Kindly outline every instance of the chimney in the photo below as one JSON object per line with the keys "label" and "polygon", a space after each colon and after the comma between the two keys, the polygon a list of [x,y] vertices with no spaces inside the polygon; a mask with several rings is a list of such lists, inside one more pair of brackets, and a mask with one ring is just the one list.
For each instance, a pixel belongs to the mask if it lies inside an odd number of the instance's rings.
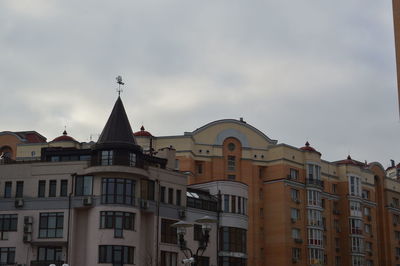
{"label": "chimney", "polygon": [[391,167],[395,167],[395,161],[394,160],[390,160],[391,162]]}

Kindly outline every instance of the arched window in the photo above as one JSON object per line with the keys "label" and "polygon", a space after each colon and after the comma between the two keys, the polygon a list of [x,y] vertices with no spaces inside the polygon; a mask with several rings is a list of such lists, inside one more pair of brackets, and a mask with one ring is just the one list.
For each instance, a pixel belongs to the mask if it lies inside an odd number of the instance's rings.
{"label": "arched window", "polygon": [[236,180],[240,179],[240,164],[242,152],[242,146],[239,140],[235,138],[231,137],[224,139],[223,146],[223,150],[225,169],[225,177],[228,179],[232,180]]}
{"label": "arched window", "polygon": [[11,147],[7,146],[4,146],[0,148],[0,157],[3,158],[9,158],[11,159],[13,155],[13,151],[12,151]]}

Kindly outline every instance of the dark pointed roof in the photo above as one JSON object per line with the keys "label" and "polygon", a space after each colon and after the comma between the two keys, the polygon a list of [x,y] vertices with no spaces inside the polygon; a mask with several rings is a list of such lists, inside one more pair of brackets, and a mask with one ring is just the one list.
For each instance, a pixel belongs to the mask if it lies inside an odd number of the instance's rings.
{"label": "dark pointed roof", "polygon": [[137,145],[126,113],[121,99],[119,96],[115,104],[108,120],[96,144],[124,144]]}

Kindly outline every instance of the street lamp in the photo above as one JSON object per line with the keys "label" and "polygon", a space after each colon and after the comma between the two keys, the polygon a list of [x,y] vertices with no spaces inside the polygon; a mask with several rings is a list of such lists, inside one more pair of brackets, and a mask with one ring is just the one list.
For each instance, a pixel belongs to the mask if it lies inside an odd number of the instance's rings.
{"label": "street lamp", "polygon": [[186,258],[183,261],[183,263],[196,266],[198,257],[203,255],[208,245],[209,241],[209,234],[212,228],[212,224],[218,221],[208,216],[205,216],[201,218],[194,221],[202,225],[202,232],[200,242],[196,252],[194,252],[189,248],[187,246],[184,237],[186,233],[186,229],[193,226],[193,224],[184,221],[180,221],[173,224],[171,226],[177,229],[178,240],[179,246]]}

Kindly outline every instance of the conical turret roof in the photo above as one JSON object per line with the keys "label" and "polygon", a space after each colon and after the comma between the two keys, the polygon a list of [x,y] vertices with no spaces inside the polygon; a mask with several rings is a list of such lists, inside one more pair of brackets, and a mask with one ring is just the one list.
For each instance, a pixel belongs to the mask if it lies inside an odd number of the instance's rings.
{"label": "conical turret roof", "polygon": [[126,144],[135,145],[136,143],[131,126],[128,119],[124,106],[120,97],[119,96],[115,104],[106,124],[97,142],[98,145]]}

